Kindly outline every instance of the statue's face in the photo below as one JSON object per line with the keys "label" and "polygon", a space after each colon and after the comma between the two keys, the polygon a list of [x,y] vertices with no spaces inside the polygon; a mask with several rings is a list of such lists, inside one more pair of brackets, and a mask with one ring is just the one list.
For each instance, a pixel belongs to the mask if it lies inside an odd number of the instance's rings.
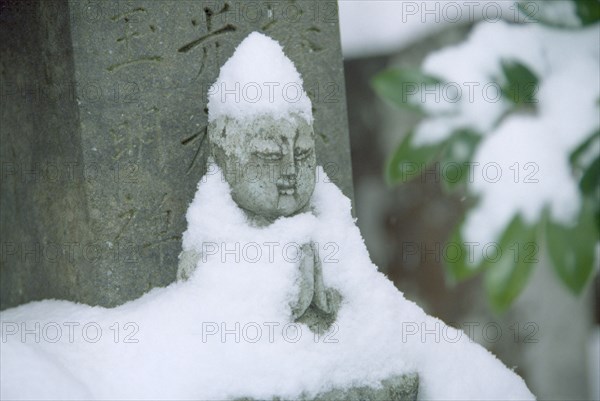
{"label": "statue's face", "polygon": [[[316,163],[314,135],[311,125],[301,118],[295,118],[291,121],[264,116],[257,118],[250,124],[242,125],[232,120],[223,121],[212,126],[211,138],[228,138],[222,141],[211,139],[214,155],[232,189],[232,197],[239,206],[255,214],[272,219],[297,213],[307,205],[315,187],[315,171]],[[230,138],[240,138],[235,141]]]}

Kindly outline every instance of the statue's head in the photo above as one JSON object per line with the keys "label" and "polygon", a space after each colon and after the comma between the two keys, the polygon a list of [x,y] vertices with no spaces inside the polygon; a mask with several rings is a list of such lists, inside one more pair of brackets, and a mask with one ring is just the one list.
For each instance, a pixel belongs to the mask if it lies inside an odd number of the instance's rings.
{"label": "statue's head", "polygon": [[315,144],[312,123],[312,105],[302,86],[303,81],[291,60],[286,57],[280,44],[267,36],[254,31],[241,42],[230,59],[222,66],[219,76],[209,91],[208,98],[209,123],[208,132],[213,156],[231,187],[233,199],[240,207],[253,214],[271,220],[283,216],[290,216],[305,209],[314,190],[316,169]]}
{"label": "statue's head", "polygon": [[262,115],[244,123],[223,116],[209,125],[209,136],[215,160],[222,170],[225,178],[231,186],[233,199],[242,208],[256,215],[263,216],[270,220],[283,216],[290,216],[304,209],[307,205],[314,190],[316,161],[314,135],[312,127],[307,121],[298,116],[277,119],[268,115]]}

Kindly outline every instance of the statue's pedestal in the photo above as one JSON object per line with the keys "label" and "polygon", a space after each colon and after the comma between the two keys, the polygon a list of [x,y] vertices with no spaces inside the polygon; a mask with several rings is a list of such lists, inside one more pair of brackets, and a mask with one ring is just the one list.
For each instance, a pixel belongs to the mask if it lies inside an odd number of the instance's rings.
{"label": "statue's pedestal", "polygon": [[[315,400],[332,401],[413,401],[417,399],[419,384],[419,378],[417,373],[403,375],[393,376],[382,381],[382,388],[360,387],[354,387],[343,390],[335,389],[319,394],[313,398],[301,397],[300,400],[311,401]],[[251,398],[242,398],[235,401],[255,401]],[[279,397],[274,397],[272,401],[284,401]]]}

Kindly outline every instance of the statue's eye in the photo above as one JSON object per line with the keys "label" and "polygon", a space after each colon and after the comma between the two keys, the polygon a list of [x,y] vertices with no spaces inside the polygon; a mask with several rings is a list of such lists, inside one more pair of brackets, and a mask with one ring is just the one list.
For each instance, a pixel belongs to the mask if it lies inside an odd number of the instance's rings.
{"label": "statue's eye", "polygon": [[283,156],[282,153],[278,152],[255,152],[254,154],[259,158],[266,161],[276,161],[281,160]]}
{"label": "statue's eye", "polygon": [[296,160],[303,160],[307,158],[311,153],[311,149],[296,149],[294,153],[294,156]]}

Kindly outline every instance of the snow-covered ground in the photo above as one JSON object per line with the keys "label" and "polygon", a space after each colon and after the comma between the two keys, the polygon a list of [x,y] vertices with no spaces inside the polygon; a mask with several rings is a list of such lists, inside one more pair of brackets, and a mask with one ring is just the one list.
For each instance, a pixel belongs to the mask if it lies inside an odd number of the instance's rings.
{"label": "snow-covered ground", "polygon": [[[377,384],[389,375],[417,371],[421,377],[419,399],[525,400],[533,398],[522,379],[464,333],[428,316],[415,304],[407,300],[371,262],[350,211],[350,201],[326,177],[322,169],[318,171],[319,181],[312,199],[313,212],[280,219],[266,228],[252,227],[230,196],[229,187],[216,167],[201,182],[188,214],[197,234],[193,240],[206,249],[206,256],[191,279],[153,290],[139,299],[111,309],[51,300],[36,302],[2,312],[1,394],[3,399],[223,399],[247,396],[263,399],[276,395],[294,399],[302,393],[313,394],[335,387]],[[292,323],[290,305],[297,291],[297,246],[311,240],[320,245],[325,283],[342,293],[344,301],[333,329],[323,336],[314,336],[306,326]]]}

